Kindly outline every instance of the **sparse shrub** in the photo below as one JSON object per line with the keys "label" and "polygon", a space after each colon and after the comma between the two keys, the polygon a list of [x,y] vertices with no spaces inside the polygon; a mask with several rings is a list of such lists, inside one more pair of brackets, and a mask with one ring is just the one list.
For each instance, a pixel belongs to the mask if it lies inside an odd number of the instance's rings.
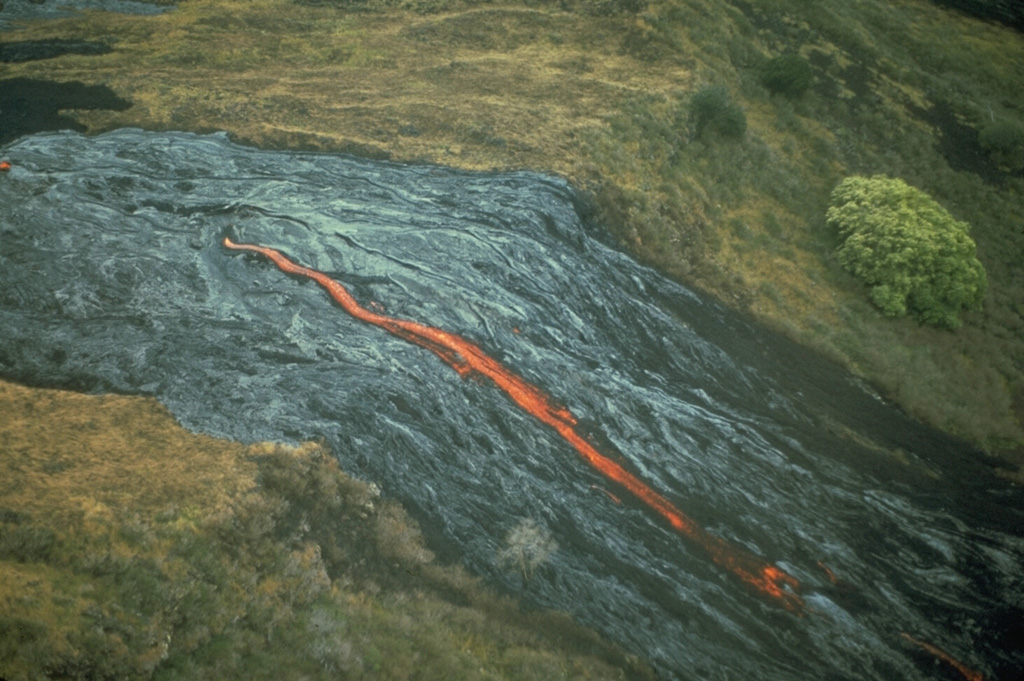
{"label": "sparse shrub", "polygon": [[833,190],[826,217],[828,224],[837,230],[843,242],[836,252],[841,264],[868,285],[871,300],[887,316],[913,315],[921,322],[952,329],[960,327],[959,312],[963,309],[980,308],[987,283],[985,270],[975,256],[975,243],[970,237],[967,223],[958,221],[926,194],[897,179],[880,176],[870,177],[848,177]]}
{"label": "sparse shrub", "polygon": [[1024,168],[1024,127],[1020,123],[1003,120],[995,122],[983,128],[979,134],[979,142],[995,163],[1007,170],[1014,171]]}
{"label": "sparse shrub", "polygon": [[800,97],[808,90],[813,81],[813,71],[809,62],[797,53],[787,53],[771,59],[765,63],[761,70],[761,82],[770,92],[792,98]]}
{"label": "sparse shrub", "polygon": [[703,137],[708,133],[728,138],[741,138],[745,133],[747,125],[746,116],[741,107],[733,102],[727,90],[721,86],[710,86],[702,89],[693,96],[690,106],[691,116],[697,137]]}
{"label": "sparse shrub", "polygon": [[531,519],[526,519],[517,524],[506,536],[504,545],[498,554],[498,563],[505,568],[514,568],[518,570],[525,582],[529,581],[537,567],[547,561],[550,556],[557,548],[557,544],[546,529],[540,526]]}

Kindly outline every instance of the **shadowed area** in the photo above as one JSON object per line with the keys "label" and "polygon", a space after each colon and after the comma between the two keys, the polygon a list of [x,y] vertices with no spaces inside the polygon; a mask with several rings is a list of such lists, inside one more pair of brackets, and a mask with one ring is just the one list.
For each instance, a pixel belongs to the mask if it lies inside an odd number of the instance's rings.
{"label": "shadowed area", "polygon": [[110,53],[110,47],[104,43],[69,39],[51,39],[49,40],[35,40],[0,43],[0,62],[14,63],[54,58],[65,54],[96,55]]}
{"label": "shadowed area", "polygon": [[938,5],[955,9],[976,17],[1001,23],[1020,31],[1024,32],[1024,4],[1017,0],[932,0]]}
{"label": "shadowed area", "polygon": [[60,112],[71,109],[102,109],[120,111],[130,108],[131,103],[117,96],[110,88],[100,85],[88,85],[78,82],[60,82],[23,78],[0,80],[0,144],[4,144],[24,135],[42,131],[67,129],[84,132],[85,127],[72,116]]}

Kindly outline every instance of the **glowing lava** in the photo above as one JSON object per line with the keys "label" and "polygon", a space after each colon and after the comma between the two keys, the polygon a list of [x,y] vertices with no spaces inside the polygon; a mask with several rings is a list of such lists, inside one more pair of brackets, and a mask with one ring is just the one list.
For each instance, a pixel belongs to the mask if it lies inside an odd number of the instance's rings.
{"label": "glowing lava", "polygon": [[487,377],[525,411],[555,430],[593,467],[665,518],[673,528],[706,551],[715,563],[739,576],[743,581],[776,600],[790,611],[802,611],[803,603],[796,591],[799,585],[796,579],[776,567],[706,531],[677,508],[668,500],[612,459],[600,453],[576,430],[577,420],[567,408],[554,404],[542,390],[526,381],[489,356],[479,347],[455,334],[414,322],[389,317],[360,306],[343,286],[323,273],[294,263],[277,250],[257,245],[235,243],[225,237],[223,243],[227,248],[259,253],[270,259],[284,272],[305,276],[317,282],[353,317],[380,327],[399,337],[432,351],[464,377],[474,372]]}
{"label": "glowing lava", "polygon": [[938,659],[949,665],[961,674],[969,681],[985,681],[982,674],[969,668],[965,665],[944,651],[929,643],[918,639],[905,632],[901,632],[902,637],[926,651]]}

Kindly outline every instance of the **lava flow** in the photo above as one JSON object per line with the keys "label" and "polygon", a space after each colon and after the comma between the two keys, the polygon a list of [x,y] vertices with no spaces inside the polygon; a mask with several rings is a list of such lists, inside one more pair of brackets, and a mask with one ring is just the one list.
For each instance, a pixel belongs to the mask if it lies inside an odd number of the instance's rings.
{"label": "lava flow", "polygon": [[941,649],[927,642],[918,639],[905,632],[901,632],[902,637],[926,651],[938,659],[949,665],[961,674],[969,681],[985,681],[982,674],[969,668],[965,665]]}
{"label": "lava flow", "polygon": [[567,408],[554,404],[542,390],[526,381],[489,356],[477,345],[454,334],[415,322],[388,317],[360,306],[343,285],[323,273],[294,263],[276,249],[250,244],[237,244],[225,237],[223,243],[226,248],[256,252],[272,260],[282,271],[307,277],[317,282],[353,317],[380,327],[403,339],[432,351],[464,377],[474,372],[487,377],[517,404],[540,421],[556,430],[589,464],[665,518],[672,527],[708,553],[713,562],[732,572],[762,593],[775,599],[788,610],[801,613],[804,601],[795,593],[799,585],[796,579],[778,568],[706,531],[677,508],[668,500],[612,459],[598,452],[576,429],[577,421]]}

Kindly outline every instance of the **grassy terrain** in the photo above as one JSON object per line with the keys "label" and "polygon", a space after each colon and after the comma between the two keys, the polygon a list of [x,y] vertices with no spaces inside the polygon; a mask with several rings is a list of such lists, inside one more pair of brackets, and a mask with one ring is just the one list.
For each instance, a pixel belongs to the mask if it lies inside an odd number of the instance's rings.
{"label": "grassy terrain", "polygon": [[186,433],[155,400],[29,389],[0,383],[0,587],[0,678],[223,679],[339,678],[352,679],[653,679],[649,670],[561,614],[521,611],[512,601],[491,594],[457,569],[440,567],[425,548],[414,524],[371,486],[346,477],[321,446],[241,445]]}
{"label": "grassy terrain", "polygon": [[[254,144],[337,150],[480,169],[523,167],[559,172],[592,194],[606,223],[637,256],[743,310],[864,376],[905,409],[936,426],[1019,463],[1024,459],[1024,289],[1022,285],[1024,181],[977,154],[976,131],[994,121],[1024,120],[1024,40],[1018,33],[934,7],[923,0],[853,0],[840,4],[793,0],[653,2],[646,6],[621,0],[507,4],[434,0],[294,3],[289,0],[193,0],[160,17],[114,16],[98,13],[32,25],[9,35],[10,40],[68,37],[106,41],[114,51],[98,56],[73,55],[7,66],[7,75],[105,84],[135,105],[126,111],[88,111],[78,116],[94,130],[127,125],[158,129],[224,130]],[[837,243],[823,222],[828,193],[845,175],[876,173],[898,176],[936,197],[958,219],[969,221],[991,284],[983,312],[970,315],[955,334],[881,317],[831,255]],[[711,85],[722,86],[746,115],[747,132],[740,140],[696,135],[689,104],[694,92]],[[814,65],[815,86],[796,100],[770,94],[759,82],[760,69],[768,57],[796,51]],[[962,170],[964,158],[982,166],[981,175]]]}

